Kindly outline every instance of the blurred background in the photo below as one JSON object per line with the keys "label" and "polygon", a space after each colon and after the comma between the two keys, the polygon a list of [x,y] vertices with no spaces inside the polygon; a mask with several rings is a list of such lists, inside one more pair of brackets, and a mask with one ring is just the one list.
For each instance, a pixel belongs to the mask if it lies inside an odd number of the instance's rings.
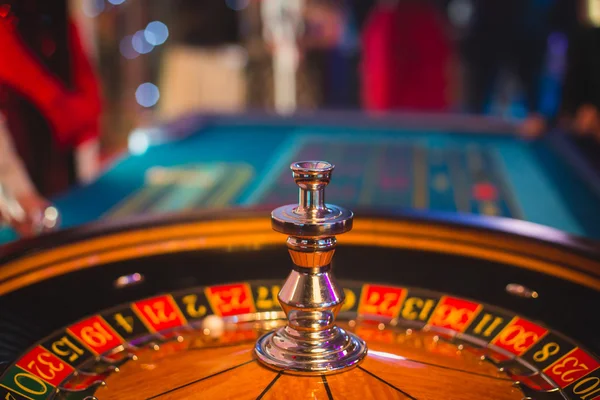
{"label": "blurred background", "polygon": [[[481,0],[287,0],[288,15],[276,15],[280,10],[269,11],[268,0],[71,0],[71,9],[100,78],[104,103],[101,140],[102,154],[110,154],[125,147],[129,133],[136,127],[198,111],[237,112],[243,110],[270,110],[283,113],[295,110],[340,109],[379,111],[425,111],[482,113],[523,120],[533,116],[553,121],[564,106],[562,95],[566,74],[569,43],[584,26],[600,25],[600,1],[550,0],[505,0],[501,2]],[[287,34],[296,36],[296,60],[292,54],[286,62],[284,39]],[[290,84],[285,62],[295,64],[295,82]]]}
{"label": "blurred background", "polygon": [[[465,137],[448,146],[448,159],[475,146],[480,154],[503,154],[505,170],[512,170],[511,185],[523,178],[521,195],[534,206],[527,213],[511,212],[502,215],[527,219],[536,214],[548,196],[531,186],[547,178],[525,174],[541,165],[548,168],[547,179],[557,181],[550,191],[576,195],[568,185],[578,180],[551,170],[557,164],[538,155],[554,132],[572,142],[574,155],[560,158],[600,169],[600,0],[53,0],[0,0],[0,201],[0,214],[26,235],[50,204],[73,189],[73,200],[89,182],[93,200],[86,205],[95,219],[135,191],[138,204],[161,186],[165,174],[144,178],[152,166],[170,166],[170,183],[194,181],[206,186],[188,196],[194,199],[211,191],[229,193],[229,198],[194,206],[241,204],[250,205],[259,200],[248,193],[266,187],[271,178],[253,179],[281,166],[275,162],[264,164],[274,146],[286,137],[282,130],[273,138],[266,129],[244,122],[250,136],[238,137],[244,129],[216,133],[217,143],[180,144],[183,154],[163,148],[137,162],[126,155],[142,156],[151,146],[176,138],[179,130],[200,141],[199,128],[184,116],[219,114],[224,121],[261,116],[290,123],[291,119],[273,118],[269,115],[293,115],[317,123],[319,116],[352,127],[346,119],[385,114],[392,118],[412,119],[424,126],[431,120],[445,120],[443,131],[453,132],[452,117],[466,121],[460,130],[474,130],[484,143],[481,126],[504,126],[498,130],[515,137],[515,153],[505,152],[501,145],[479,147]],[[333,158],[364,172],[364,182],[386,182],[376,168],[386,160],[377,150],[371,158],[362,147],[347,161],[335,155],[303,151],[301,142],[275,148],[273,157]],[[483,190],[489,197],[444,177],[430,181],[424,172],[405,186],[406,194],[430,189],[449,197],[450,190],[498,200],[498,190]],[[420,135],[409,150],[389,153],[389,160],[408,160],[414,155],[422,167],[408,166],[404,175],[430,170],[438,158],[424,154]],[[589,225],[596,214],[597,197],[585,194],[564,202],[567,213],[584,213],[578,219]],[[485,186],[504,173],[500,166],[491,167],[487,175],[480,171],[483,163],[476,161],[473,179]],[[341,149],[346,145],[326,131],[316,150]],[[369,118],[363,140],[375,143],[377,118]],[[169,209],[184,209],[179,188],[170,194]],[[192,168],[196,176],[176,166],[202,160],[213,163]],[[500,208],[486,203],[483,214],[498,215]],[[83,212],[82,202],[74,201],[66,209]],[[466,201],[450,210],[472,211]],[[425,202],[419,201],[402,205],[425,209]],[[431,149],[432,154],[446,142],[441,138]],[[586,171],[583,185],[596,180]],[[372,163],[373,169],[360,166],[359,162]],[[464,163],[461,177],[471,167]],[[315,132],[306,125],[306,137]],[[525,153],[532,155],[524,168]],[[66,226],[86,219],[74,218]]]}

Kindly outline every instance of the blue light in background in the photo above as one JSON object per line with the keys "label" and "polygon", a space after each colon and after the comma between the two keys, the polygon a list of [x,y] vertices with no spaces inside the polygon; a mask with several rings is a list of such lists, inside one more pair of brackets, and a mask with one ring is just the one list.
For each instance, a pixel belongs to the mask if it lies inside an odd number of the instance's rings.
{"label": "blue light in background", "polygon": [[133,59],[139,56],[140,53],[136,51],[133,47],[132,42],[133,37],[132,35],[128,35],[121,39],[119,46],[120,53],[127,59]]}
{"label": "blue light in background", "polygon": [[105,4],[104,0],[84,0],[82,4],[82,10],[84,14],[88,17],[92,18],[96,17],[103,12],[105,8]]}
{"label": "blue light in background", "polygon": [[144,36],[146,41],[153,46],[157,46],[163,44],[167,39],[169,35],[169,31],[167,26],[163,22],[159,21],[151,21],[147,26],[144,31]]}
{"label": "blue light in background", "polygon": [[160,95],[158,87],[152,83],[148,82],[140,84],[135,93],[137,103],[144,107],[152,107],[159,101]]}
{"label": "blue light in background", "polygon": [[138,30],[133,36],[131,42],[134,50],[141,54],[146,54],[152,51],[155,46],[147,41],[143,30]]}

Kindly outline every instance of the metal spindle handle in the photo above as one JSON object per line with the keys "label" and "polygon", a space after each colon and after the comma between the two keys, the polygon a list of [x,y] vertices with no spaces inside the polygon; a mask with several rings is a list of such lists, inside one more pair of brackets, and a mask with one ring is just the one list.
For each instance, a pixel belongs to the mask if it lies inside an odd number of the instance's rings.
{"label": "metal spindle handle", "polygon": [[344,291],[336,282],[331,272],[331,261],[335,252],[336,242],[335,235],[347,232],[352,228],[353,213],[348,209],[325,203],[325,188],[330,182],[334,164],[322,161],[304,161],[291,164],[294,181],[299,186],[299,205],[290,204],[276,209],[271,214],[273,230],[289,235],[286,244],[295,267],[291,272],[278,295],[278,299],[288,318],[287,326],[260,338],[255,347],[255,353],[260,361],[270,367],[302,374],[319,374],[335,372],[354,366],[363,359],[367,352],[366,343],[359,338],[335,325],[335,319],[344,302]]}

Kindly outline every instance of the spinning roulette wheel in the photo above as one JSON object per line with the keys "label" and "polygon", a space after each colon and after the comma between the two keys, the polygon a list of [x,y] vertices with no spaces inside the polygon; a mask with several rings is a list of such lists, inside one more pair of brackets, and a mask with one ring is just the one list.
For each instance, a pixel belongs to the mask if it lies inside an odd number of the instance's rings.
{"label": "spinning roulette wheel", "polygon": [[[278,399],[282,398],[515,399],[600,399],[600,371],[597,304],[600,287],[600,251],[595,244],[525,222],[412,214],[383,215],[371,212],[357,213],[324,202],[325,187],[330,181],[333,165],[323,162],[300,162],[292,165],[294,179],[300,188],[299,204],[280,207],[271,213],[271,223],[263,210],[242,210],[156,218],[67,230],[5,247],[0,259],[0,399],[144,399],[209,398]],[[280,233],[287,235],[288,260]]]}

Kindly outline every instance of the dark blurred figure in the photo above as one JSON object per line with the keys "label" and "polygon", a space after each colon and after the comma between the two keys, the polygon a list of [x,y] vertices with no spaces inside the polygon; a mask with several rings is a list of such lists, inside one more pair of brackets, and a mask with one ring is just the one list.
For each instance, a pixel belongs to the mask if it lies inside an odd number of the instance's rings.
{"label": "dark blurred figure", "polygon": [[171,5],[176,12],[174,20],[178,22],[171,29],[172,39],[180,43],[205,47],[218,47],[224,44],[239,43],[239,30],[238,13],[227,5],[227,1],[223,0],[216,1],[210,0],[174,0],[170,1]]}
{"label": "dark blurred figure", "polygon": [[546,54],[548,36],[552,31],[565,30],[571,18],[573,8],[571,0],[505,0],[501,1],[473,0],[473,16],[464,43],[463,55],[466,66],[466,104],[469,112],[480,113],[486,111],[501,72],[506,69],[515,74],[524,93],[526,110],[529,116],[537,119],[540,124],[543,120],[540,111],[540,89]]}
{"label": "dark blurred figure", "polygon": [[585,135],[595,135],[600,141],[600,16],[594,17],[588,13],[587,1],[581,1],[580,6],[580,17],[581,23],[570,39],[570,44],[568,53],[567,68],[561,111],[562,117],[572,121],[572,128],[578,133]]}
{"label": "dark blurred figure", "polygon": [[47,202],[43,197],[54,195],[77,183],[80,176],[90,174],[97,164],[97,142],[101,104],[98,81],[84,50],[75,25],[69,18],[67,1],[24,0],[0,1],[0,104],[0,112],[3,122],[2,126],[5,157],[3,161],[13,159],[14,168],[24,165],[28,173],[20,174],[5,170],[3,188],[19,200],[26,214],[38,214]]}
{"label": "dark blurred figure", "polygon": [[537,112],[540,78],[543,66],[548,32],[548,14],[544,12],[535,0],[505,0],[501,1],[473,0],[474,12],[471,25],[464,44],[464,57],[467,68],[467,107],[470,112],[483,113],[488,103],[500,72],[505,68],[510,68],[518,77],[526,97],[526,106],[529,112]]}
{"label": "dark blurred figure", "polygon": [[600,12],[593,13],[591,7],[591,1],[579,1],[579,9],[580,24],[570,37],[569,44],[567,67],[560,119],[563,126],[577,134],[576,142],[584,153],[589,155],[588,159],[595,163],[600,169],[600,31]]}
{"label": "dark blurred figure", "polygon": [[457,81],[457,77],[453,76],[454,52],[445,21],[437,8],[428,1],[418,0],[381,0],[372,8],[363,28],[362,37],[362,64],[361,71],[363,107],[368,110],[396,110],[401,109],[435,111],[448,110],[453,102],[451,84]]}

